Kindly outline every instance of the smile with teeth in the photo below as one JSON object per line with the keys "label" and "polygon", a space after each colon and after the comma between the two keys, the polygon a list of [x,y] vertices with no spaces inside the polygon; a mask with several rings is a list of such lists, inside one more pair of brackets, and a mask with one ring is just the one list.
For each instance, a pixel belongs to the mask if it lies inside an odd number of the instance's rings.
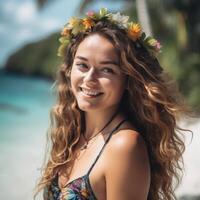
{"label": "smile with teeth", "polygon": [[84,88],[80,88],[83,93],[84,94],[88,96],[97,96],[101,94],[102,94],[102,92],[94,90],[89,90]]}

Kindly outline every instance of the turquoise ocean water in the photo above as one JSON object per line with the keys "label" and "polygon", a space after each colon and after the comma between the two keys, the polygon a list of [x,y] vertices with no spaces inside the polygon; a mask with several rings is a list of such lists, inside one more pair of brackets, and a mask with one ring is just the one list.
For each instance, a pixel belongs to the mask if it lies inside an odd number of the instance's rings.
{"label": "turquoise ocean water", "polygon": [[[3,142],[18,140],[18,137],[13,136],[13,132],[19,130],[20,127],[24,128],[33,126],[38,127],[44,127],[46,124],[46,116],[49,109],[53,102],[53,95],[50,88],[51,88],[52,82],[37,78],[29,78],[21,76],[8,75],[0,74],[0,109],[1,110],[0,115],[0,125],[1,129],[0,140]],[[18,136],[27,136],[28,133],[18,132]],[[10,131],[12,129],[13,131]]]}
{"label": "turquoise ocean water", "polygon": [[25,200],[32,199],[32,192],[36,180],[39,175],[39,169],[41,166],[44,151],[46,130],[47,130],[49,123],[49,111],[54,101],[54,97],[51,90],[52,82],[37,78],[29,78],[22,76],[0,74],[0,189],[0,199],[5,200],[9,200],[13,199],[20,200]]}

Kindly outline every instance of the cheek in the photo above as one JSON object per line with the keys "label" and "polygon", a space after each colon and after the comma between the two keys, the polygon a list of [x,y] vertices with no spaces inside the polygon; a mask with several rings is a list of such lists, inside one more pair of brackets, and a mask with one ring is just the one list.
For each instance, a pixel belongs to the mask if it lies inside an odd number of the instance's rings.
{"label": "cheek", "polygon": [[104,84],[104,88],[106,92],[107,91],[109,96],[111,96],[113,100],[115,99],[116,101],[120,100],[124,92],[125,88],[125,80],[120,78],[118,78],[113,81],[108,81]]}

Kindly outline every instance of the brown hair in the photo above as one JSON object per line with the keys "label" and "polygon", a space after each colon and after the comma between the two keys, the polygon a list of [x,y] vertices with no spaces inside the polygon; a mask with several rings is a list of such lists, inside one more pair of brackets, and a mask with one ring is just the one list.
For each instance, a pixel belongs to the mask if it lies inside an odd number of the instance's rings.
{"label": "brown hair", "polygon": [[57,83],[58,98],[57,103],[53,108],[51,114],[51,119],[50,135],[51,147],[48,160],[44,165],[42,176],[37,186],[37,193],[42,189],[49,186],[52,180],[56,175],[61,167],[67,164],[73,158],[73,148],[79,140],[81,134],[84,130],[84,116],[82,112],[78,107],[70,87],[70,72],[76,51],[82,40],[92,34],[98,34],[108,39],[114,46],[119,54],[121,71],[127,76],[127,88],[125,91],[120,104],[121,109],[126,115],[130,122],[132,122],[145,140],[149,155],[151,170],[151,179],[150,190],[147,198],[151,200],[165,199],[170,200],[175,199],[174,188],[174,179],[179,183],[180,179],[180,173],[182,170],[182,155],[185,147],[181,137],[182,131],[187,131],[177,126],[177,121],[182,114],[187,113],[187,111],[181,96],[178,91],[176,84],[170,80],[169,76],[164,72],[157,59],[152,55],[148,51],[143,45],[130,39],[126,34],[126,32],[110,22],[104,22],[100,21],[95,26],[88,30],[78,34],[67,48],[66,55],[63,65],[59,69]]}

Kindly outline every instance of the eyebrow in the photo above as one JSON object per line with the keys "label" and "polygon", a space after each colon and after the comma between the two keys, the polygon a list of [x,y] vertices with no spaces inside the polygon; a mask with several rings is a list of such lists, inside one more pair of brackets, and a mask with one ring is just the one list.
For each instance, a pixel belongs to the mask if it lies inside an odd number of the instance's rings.
{"label": "eyebrow", "polygon": [[[120,65],[116,62],[111,60],[106,60],[108,61],[101,61],[100,64],[110,64],[118,66]],[[88,61],[88,59],[82,56],[77,56],[75,57],[81,60]]]}

